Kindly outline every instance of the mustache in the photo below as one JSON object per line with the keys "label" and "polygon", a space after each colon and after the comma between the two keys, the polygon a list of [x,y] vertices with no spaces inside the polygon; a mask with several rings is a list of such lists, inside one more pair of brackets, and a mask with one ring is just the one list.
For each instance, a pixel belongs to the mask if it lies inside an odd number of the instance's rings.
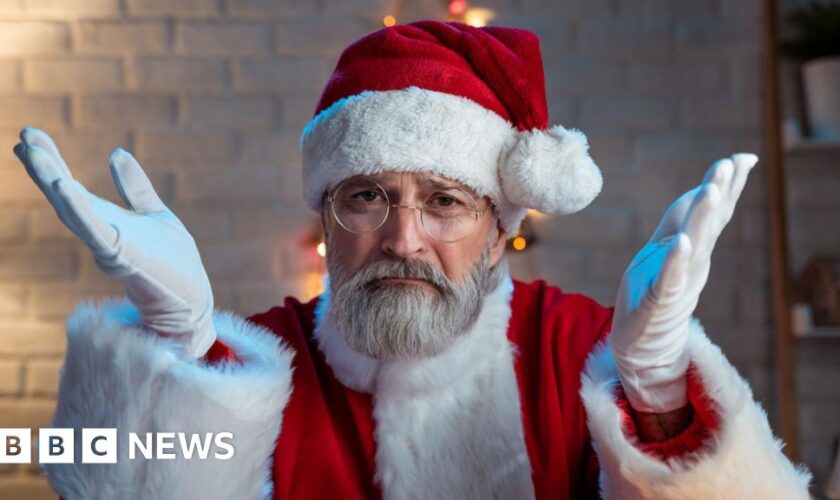
{"label": "mustache", "polygon": [[440,292],[447,295],[454,292],[453,285],[445,274],[430,264],[416,259],[401,259],[385,258],[363,267],[360,271],[355,281],[363,286],[378,286],[377,281],[386,278],[403,278],[423,280],[429,282]]}

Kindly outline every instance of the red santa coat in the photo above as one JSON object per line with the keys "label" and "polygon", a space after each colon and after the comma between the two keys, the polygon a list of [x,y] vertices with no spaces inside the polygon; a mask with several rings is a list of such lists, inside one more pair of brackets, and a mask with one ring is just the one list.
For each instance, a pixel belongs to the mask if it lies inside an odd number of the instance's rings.
{"label": "red santa coat", "polygon": [[[52,427],[76,428],[77,457],[82,427],[118,428],[118,464],[43,464],[52,488],[63,498],[377,498],[584,498],[602,496],[606,498],[806,498],[810,473],[786,460],[748,386],[692,319],[687,347],[690,360],[689,399],[697,412],[688,430],[665,443],[641,444],[635,437],[631,414],[619,388],[614,364],[602,343],[610,328],[611,311],[584,296],[565,292],[542,281],[527,284],[511,281],[489,295],[473,330],[443,354],[430,360],[384,364],[349,351],[324,314],[329,304],[328,293],[304,304],[288,297],[283,305],[247,319],[218,310],[213,317],[219,339],[203,361],[184,357],[177,344],[146,330],[135,307],[126,299],[80,305],[67,322],[68,343]],[[229,460],[128,460],[126,432],[233,432],[236,455]]]}
{"label": "red santa coat", "polygon": [[[580,394],[581,377],[586,359],[596,344],[603,341],[611,329],[612,310],[583,295],[567,293],[541,280],[528,284],[513,279],[514,286],[507,337],[520,355],[514,357],[514,369],[520,401],[522,423],[536,498],[598,498],[598,462],[593,447]],[[320,498],[366,499],[382,497],[381,487],[374,481],[376,448],[372,396],[346,387],[335,376],[314,336],[316,306],[320,296],[304,304],[289,296],[284,304],[248,318],[280,336],[296,353],[293,363],[292,395],[284,414],[283,426],[274,453],[272,476],[275,499]],[[714,413],[708,405],[700,407],[692,424],[681,434],[664,443],[647,445],[646,451],[668,457],[695,450],[715,424]],[[692,383],[692,399],[696,402],[704,401],[700,387]],[[225,356],[225,350],[217,346],[211,355],[215,358]],[[633,425],[626,401],[623,406],[628,424]]]}

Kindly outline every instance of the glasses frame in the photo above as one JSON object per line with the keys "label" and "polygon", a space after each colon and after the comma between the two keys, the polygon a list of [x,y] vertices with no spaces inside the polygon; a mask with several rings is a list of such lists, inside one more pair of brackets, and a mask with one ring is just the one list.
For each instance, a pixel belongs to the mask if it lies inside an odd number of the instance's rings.
{"label": "glasses frame", "polygon": [[446,188],[458,190],[466,196],[472,204],[474,214],[474,222],[471,229],[464,235],[454,240],[443,240],[433,235],[425,225],[424,214],[426,201],[435,194],[433,193],[425,198],[421,206],[404,205],[392,203],[386,191],[379,183],[372,179],[366,178],[369,181],[376,185],[385,197],[386,205],[386,212],[380,223],[373,228],[367,231],[356,231],[349,228],[344,224],[338,216],[335,209],[335,199],[334,195],[345,183],[359,177],[351,177],[342,181],[331,190],[327,195],[325,202],[330,205],[332,215],[342,228],[354,234],[364,234],[371,233],[379,229],[387,220],[390,214],[391,208],[406,208],[420,211],[421,225],[426,233],[435,240],[446,243],[454,243],[463,240],[472,234],[478,226],[477,221],[492,207],[492,203],[487,209],[479,210],[475,198],[464,190],[454,186]]}

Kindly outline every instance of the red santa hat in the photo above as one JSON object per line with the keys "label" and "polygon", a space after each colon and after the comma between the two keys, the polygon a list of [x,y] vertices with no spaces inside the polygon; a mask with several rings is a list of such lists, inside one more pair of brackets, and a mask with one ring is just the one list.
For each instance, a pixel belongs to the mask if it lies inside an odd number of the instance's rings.
{"label": "red santa hat", "polygon": [[538,37],[528,30],[497,26],[477,28],[462,23],[427,20],[380,29],[363,37],[344,49],[316,107],[314,117],[303,129],[300,140],[303,163],[304,198],[311,209],[322,210],[324,193],[346,177],[390,171],[424,171],[462,182],[494,202],[506,233],[514,235],[528,207],[550,214],[573,214],[588,205],[601,190],[602,176],[589,154],[585,134],[556,124],[549,128],[543,69]]}

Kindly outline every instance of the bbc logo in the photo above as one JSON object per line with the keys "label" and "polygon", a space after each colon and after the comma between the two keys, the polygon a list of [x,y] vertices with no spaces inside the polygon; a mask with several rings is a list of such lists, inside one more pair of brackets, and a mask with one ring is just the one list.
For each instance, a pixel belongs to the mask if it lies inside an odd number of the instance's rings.
{"label": "bbc logo", "polygon": [[[43,464],[56,463],[74,463],[74,428],[42,428],[39,433],[38,452],[38,461]],[[83,428],[81,437],[82,463],[116,463],[116,452],[117,432],[116,428]],[[32,442],[31,429],[27,428],[5,428],[0,430],[0,444],[3,448],[0,454],[0,463],[31,463],[31,446]]]}
{"label": "bbc logo", "polygon": [[[128,460],[134,460],[138,458],[161,460],[172,460],[178,458],[189,460],[195,458],[203,460],[211,457],[220,460],[230,460],[234,455],[233,434],[229,432],[209,433],[159,432],[155,433],[149,432],[141,434],[128,432]],[[73,428],[41,428],[38,437],[38,461],[42,464],[75,463],[75,436]],[[117,428],[81,428],[81,463],[91,463],[112,464],[117,463]],[[31,428],[0,428],[0,464],[23,463],[31,463],[32,437]]]}

